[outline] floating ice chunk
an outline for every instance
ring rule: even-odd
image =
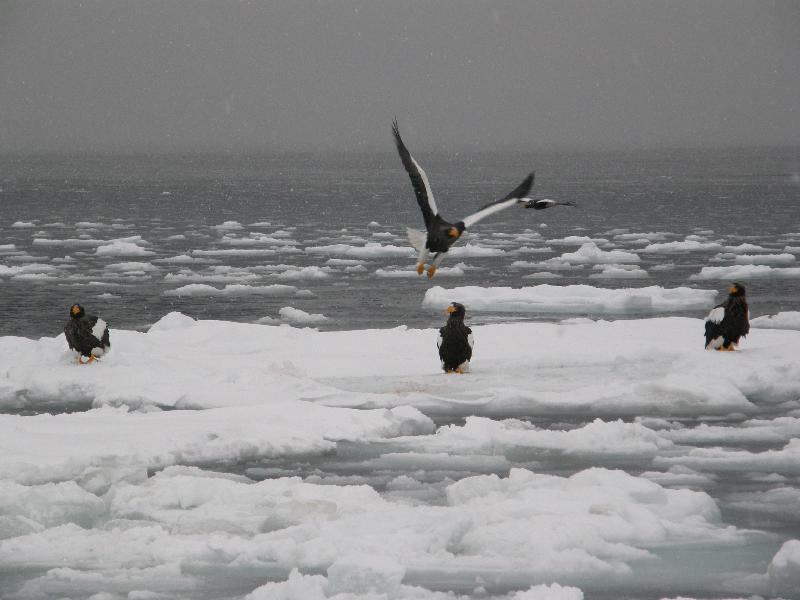
[[[74,239],[76,238],[64,239],[34,238],[31,243],[35,246],[45,246],[49,247],[58,246],[83,247],[98,247],[109,242],[102,240],[87,238]]]
[[[540,254],[551,253],[555,251],[548,246],[538,247],[523,246],[518,248],[513,252],[519,254]]]
[[[213,262],[208,259],[204,259],[190,256],[186,254],[168,257],[157,259],[154,262],[170,264],[193,264]]]
[[[167,241],[182,241],[187,239],[185,235],[183,234],[175,234],[169,236],[165,238]]]
[[[773,558],[768,568],[770,582],[777,593],[784,593],[792,597],[800,588],[800,540],[793,539],[784,543],[783,545]]]
[[[723,248],[721,244],[714,242],[706,242],[695,239],[689,239],[694,236],[689,236],[683,241],[677,241],[651,244],[640,250],[641,252],[650,253],[673,253],[696,252],[709,252],[714,251],[719,252]]]
[[[390,245],[383,245],[371,242],[361,246],[356,246],[345,244],[338,244],[323,246],[316,246],[308,247],[304,250],[310,254],[342,256],[356,258],[391,257],[411,257],[415,255],[414,249],[410,247]]]
[[[277,278],[281,280],[309,280],[328,279],[333,270],[329,267],[308,266],[297,269],[297,268],[284,271],[277,274]]]
[[[739,254],[742,254],[752,252],[767,252],[770,250],[762,246],[752,244],[748,243],[743,243],[736,246],[724,246],[724,252]]]
[[[126,272],[150,272],[159,271],[159,268],[151,263],[145,262],[124,262],[120,263],[115,263],[107,265],[105,268],[110,271],[125,273]]]
[[[269,236],[261,234],[250,234],[250,237],[235,237],[227,235],[220,240],[220,244],[243,247],[250,246],[293,246],[299,244],[294,240],[276,236]]]
[[[743,254],[735,256],[734,261],[737,264],[752,264],[783,265],[795,263],[795,255],[788,253],[782,253],[780,254],[754,255]]]
[[[455,258],[467,258],[486,257],[499,256],[505,254],[504,250],[497,248],[489,248],[468,243],[463,246],[452,246],[448,252],[448,255]]]
[[[557,259],[566,262],[578,264],[602,264],[635,263],[640,262],[639,256],[633,253],[618,250],[604,251],[599,248],[594,242],[587,242],[580,247],[577,251],[570,253],[564,253]]]
[[[665,271],[674,270],[676,264],[672,263],[663,263],[650,267],[650,271]]]
[[[328,258],[325,263],[326,265],[335,266],[361,266],[364,264],[364,260],[354,259],[348,259],[332,258]]]
[[[370,227],[381,227],[380,223],[379,223],[376,221],[372,221],[367,225]]]
[[[349,274],[356,273],[365,273],[369,271],[366,266],[360,264],[358,265],[348,266],[344,268],[344,272]]]
[[[592,268],[595,270],[600,270],[600,273],[594,273],[589,276],[592,279],[604,279],[608,278],[619,279],[641,279],[649,277],[648,273],[636,265],[601,264]]]
[[[154,255],[155,253],[141,246],[148,243],[139,236],[133,236],[135,237],[117,239],[106,242],[96,248],[95,253],[96,256],[144,256]]]
[[[606,289],[583,285],[555,286],[544,284],[536,286],[520,288],[496,287],[487,288],[471,286],[448,289],[436,286],[427,290],[423,302],[423,307],[444,308],[455,300],[467,306],[468,310],[483,311],[564,313],[581,313],[622,314],[705,309],[718,293],[714,290],[702,290],[683,287],[668,289],[658,286],[651,286],[643,288]]]
[[[750,322],[752,328],[773,329],[783,329],[800,330],[800,311],[785,311],[772,315],[767,315],[751,319]]]
[[[310,326],[327,323],[330,319],[322,314],[311,314],[300,309],[287,306],[280,309],[279,312],[280,317],[283,321],[293,325],[301,325]]]
[[[563,275],[544,271],[540,272],[536,272],[526,275],[521,278],[525,279],[540,280],[554,279],[558,279],[563,278]]]
[[[556,245],[582,245],[591,243],[596,245],[598,244],[608,244],[609,240],[605,238],[593,238],[586,236],[566,236],[568,237],[557,239],[550,239],[545,243]]]
[[[584,600],[584,594],[579,588],[568,586],[562,586],[558,583],[554,583],[549,585],[545,584],[535,585],[526,590],[513,593],[508,598],[508,600]]]
[[[221,232],[230,231],[242,230],[243,228],[242,224],[236,221],[226,221],[221,224],[211,226],[211,228]]]
[[[23,221],[15,221],[11,226],[11,227],[16,228],[32,228],[36,226],[35,223],[31,222]]]
[[[102,228],[107,226],[105,224],[98,222],[94,222],[83,221],[75,223],[75,227],[81,229],[97,229]]]
[[[650,242],[658,242],[666,240],[668,237],[674,235],[668,232],[656,232],[634,233],[629,233],[620,233],[613,236],[615,240],[627,242],[637,242],[644,239]]]
[[[191,251],[192,256],[209,257],[250,256],[267,256],[276,254],[278,251],[272,248],[232,248],[228,249],[216,249],[206,250],[196,249]]]
[[[765,265],[734,265],[736,266],[703,267],[699,273],[691,275],[689,279],[694,281],[703,280],[742,280],[764,278],[800,278],[800,267],[788,267],[784,268]]]
[[[181,287],[163,292],[167,296],[238,296],[253,295],[278,296],[291,296],[298,293],[297,288],[293,286],[278,284],[263,286],[256,286],[237,284],[229,284],[220,289],[206,284],[189,284]]]

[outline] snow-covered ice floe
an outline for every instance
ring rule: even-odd
[[[454,301],[464,304],[468,310],[543,313],[643,314],[679,310],[703,310],[712,303],[717,293],[713,290],[694,289],[685,287],[669,289],[658,286],[638,288],[606,289],[583,285],[556,286],[544,284],[524,288],[466,286],[449,289],[436,286],[426,291],[422,306],[442,309]]]
[[[699,273],[690,276],[690,280],[744,280],[760,278],[800,278],[800,267],[773,267],[766,265],[745,264],[740,265],[713,267],[703,267]]]
[[[475,350],[469,376],[444,375],[439,370],[435,328],[321,332],[311,329],[196,320],[173,312],[144,332],[112,330],[113,350],[98,363],[81,367],[72,363],[63,336],[36,340],[0,336],[0,519],[0,587],[4,598],[145,599],[207,598],[373,600],[431,599],[574,600],[604,593],[613,597],[687,597],[694,589],[702,598],[795,597],[800,574],[800,541],[730,523],[724,510],[763,506],[763,513],[796,522],[800,382],[799,331],[753,329],[736,353],[712,353],[702,349],[703,320],[676,317],[608,322],[577,318],[561,323],[517,323],[474,326]],[[710,492],[722,478],[736,472],[776,482],[773,490],[732,494],[724,508]],[[717,415],[715,424],[689,427],[677,418]],[[547,415],[565,422],[560,428],[531,417]],[[437,428],[432,417],[451,419]]]
[[[783,311],[773,315],[767,315],[750,319],[750,323],[752,328],[777,329],[787,329],[800,330],[800,311]]]

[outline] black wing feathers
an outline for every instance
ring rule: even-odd
[[[395,119],[392,126],[392,132],[394,136],[396,146],[403,165],[411,180],[416,197],[418,203],[422,212],[426,228],[429,229],[434,216],[437,210],[431,208],[431,201],[428,194],[428,187],[426,184],[426,176],[419,168],[404,143],[400,135],[398,125]]]
[[[506,201],[514,198],[519,199],[527,197],[533,185],[534,181],[535,173],[532,172],[512,191],[503,198],[490,202],[478,209],[482,210],[486,208]]]

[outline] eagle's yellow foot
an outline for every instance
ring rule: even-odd
[[[418,274],[418,275],[422,275],[425,269],[425,266],[423,262],[420,262],[417,266],[416,270]]]
[[[435,266],[431,266],[428,270],[428,277],[429,279],[433,277],[435,274],[437,269]]]
[[[87,360],[87,364],[94,362],[98,360],[96,356],[94,355],[90,355]]]
[[[459,367],[457,368],[456,368],[454,372],[458,374],[464,374],[464,371]]]

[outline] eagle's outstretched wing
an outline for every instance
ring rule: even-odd
[[[405,169],[410,177],[417,201],[422,212],[426,228],[429,229],[434,216],[439,213],[433,195],[426,172],[419,165],[412,156],[405,145],[400,135],[398,125],[394,119],[392,129],[396,146]]]

